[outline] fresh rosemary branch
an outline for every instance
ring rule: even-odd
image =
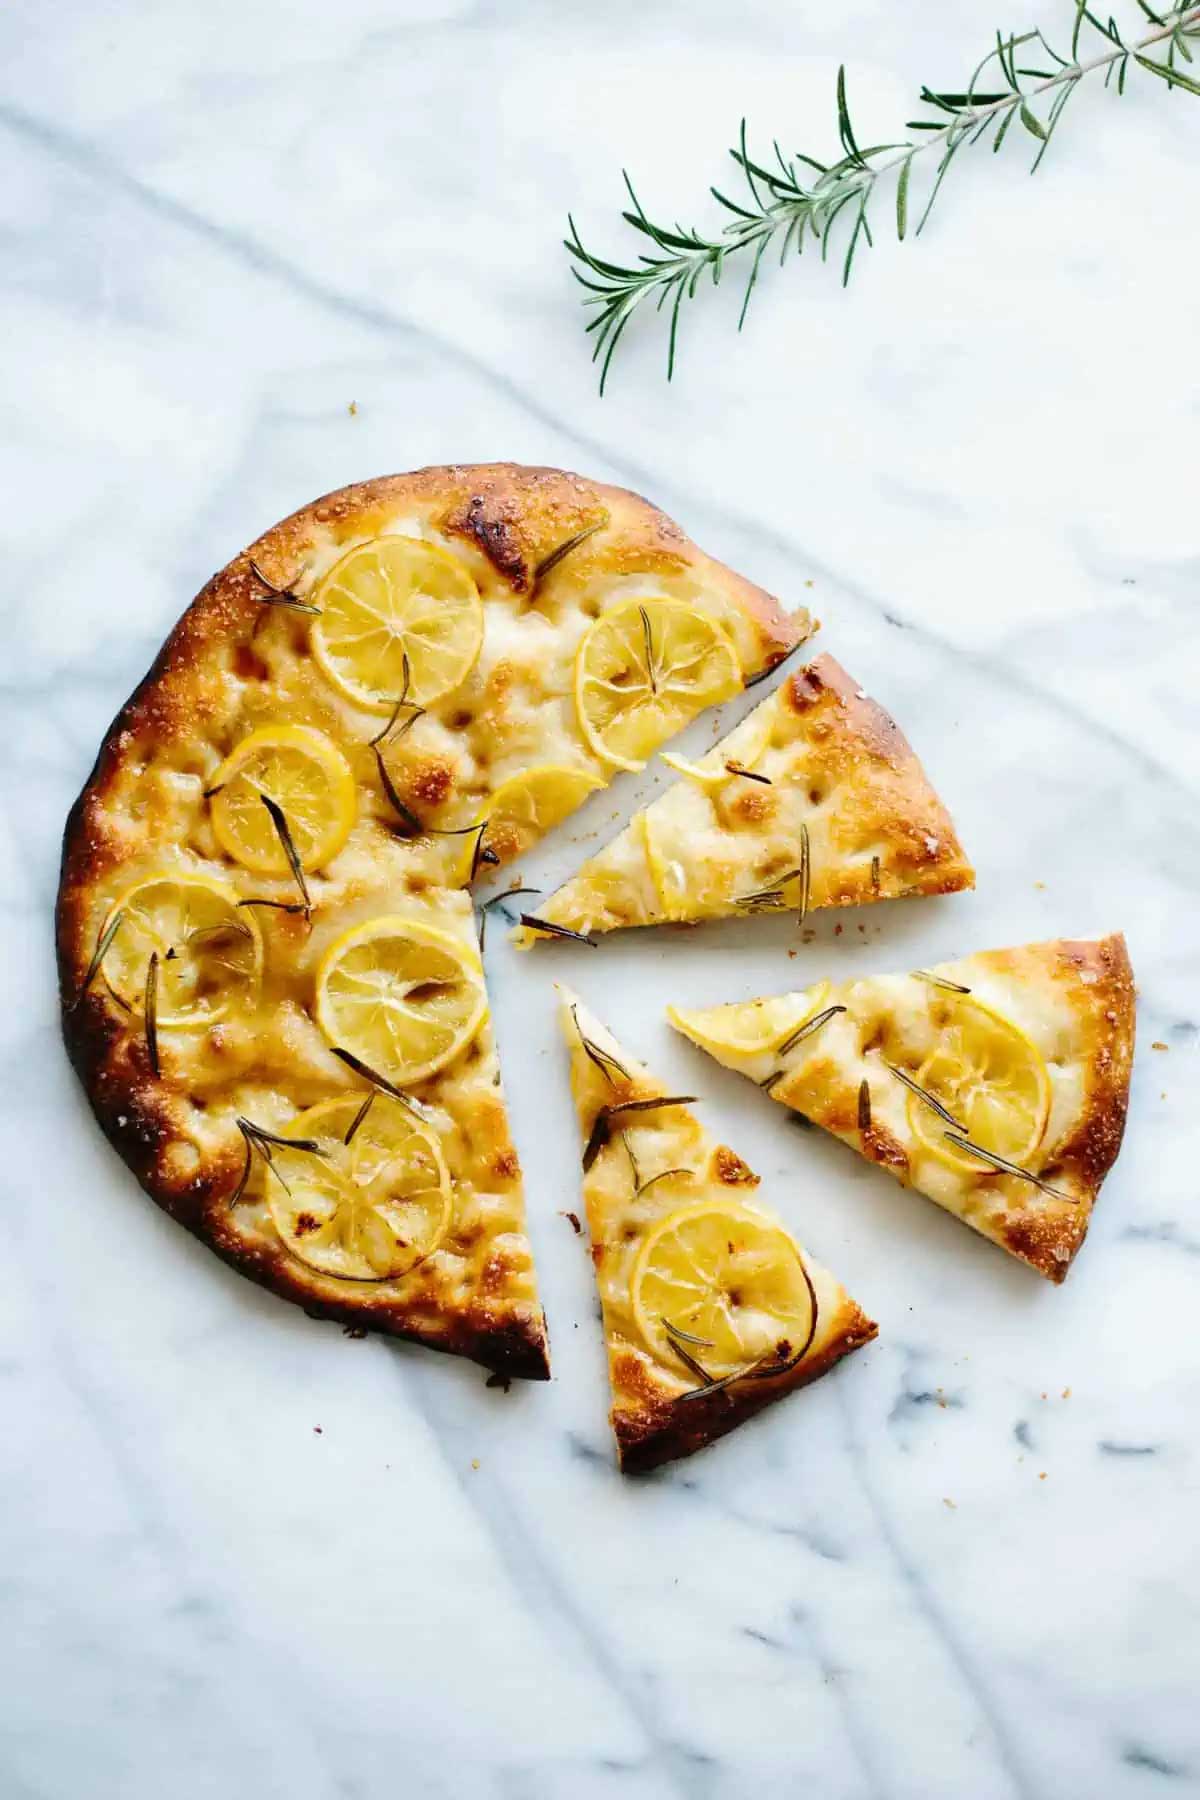
[[[839,218],[849,228],[842,258],[842,284],[847,284],[860,244],[873,245],[869,209],[882,177],[895,175],[895,230],[902,241],[917,207],[912,187],[915,162],[931,174],[913,233],[919,236],[957,151],[991,133],[993,150],[999,150],[1015,119],[1037,143],[1032,169],[1038,169],[1071,96],[1086,77],[1104,70],[1104,85],[1123,95],[1131,62],[1175,88],[1200,96],[1200,63],[1189,73],[1200,38],[1200,5],[1190,4],[1158,13],[1144,0],[1135,2],[1153,28],[1135,40],[1126,39],[1112,17],[1102,18],[1082,0],[1072,0],[1074,19],[1069,55],[1056,51],[1040,29],[997,37],[961,91],[941,91],[922,86],[920,99],[933,115],[907,122],[907,139],[861,147],[849,113],[844,65],[837,79],[837,117],[842,156],[828,164],[798,152],[788,159],[776,141],[772,167],[750,156],[745,119],[731,156],[744,177],[746,192],[737,200],[713,186],[710,193],[729,216],[715,235],[654,221],[647,215],[627,173],[623,175],[632,205],[622,219],[654,247],[625,265],[598,257],[583,245],[573,217],[565,243],[587,307],[596,309],[586,329],[595,335],[593,359],[601,361],[601,393],[619,340],[638,308],[648,301],[669,315],[667,379],[674,373],[681,305],[694,297],[706,270],[716,287],[730,258],[749,263],[738,328],[742,328],[767,248],[778,245],[780,266],[811,237],[825,262]],[[1088,58],[1080,51],[1098,38],[1104,47]]]

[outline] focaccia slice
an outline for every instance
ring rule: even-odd
[[[575,996],[561,989],[572,1085],[585,1146],[583,1190],[601,1304],[613,1400],[611,1419],[623,1471],[641,1471],[695,1452],[794,1388],[810,1383],[877,1334],[876,1327],[833,1276],[802,1251],[777,1220],[752,1200],[760,1179],[730,1147],[716,1142],[688,1109],[689,1096],[677,1097],[619,1044]]]
[[[1119,1152],[1127,1109],[1135,1025],[1134,984],[1124,937],[1116,934],[1097,940],[1059,940],[985,952],[904,975],[878,976],[704,1010],[670,1009],[674,1026],[722,1063],[746,1075],[778,1101],[822,1126],[1057,1284],[1063,1280],[1084,1238],[1100,1186]]]
[[[583,934],[660,923],[850,905],[904,896],[946,893],[973,887],[974,875],[949,816],[898,726],[831,657],[824,654],[789,678],[696,764],[664,758],[684,773],[538,910],[538,918]]]

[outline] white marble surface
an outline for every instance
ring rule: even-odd
[[[674,388],[661,381],[659,335],[633,332],[607,399],[597,399],[559,240],[567,207],[611,245],[622,160],[661,210],[690,209],[742,114],[804,148],[832,144],[831,84],[844,56],[861,120],[886,133],[907,116],[920,79],[955,83],[1001,22],[981,0],[785,9],[771,2],[526,0],[263,1],[12,0],[0,19],[0,348],[4,509],[1,1109],[5,1171],[0,1793],[8,1800],[370,1800],[391,1794],[580,1800],[827,1794],[833,1800],[1132,1800],[1200,1789],[1200,1596],[1196,1544],[1200,1227],[1195,1180],[1200,861],[1195,177],[1200,105],[1161,92],[1079,96],[1037,181],[1013,154],[962,163],[920,245],[881,244],[845,296],[814,264],[766,281],[744,338],[732,335],[733,295],[695,310]],[[271,520],[345,480],[434,461],[491,457],[553,462],[646,489],[713,550],[826,619],[821,642],[895,710],[952,807],[980,871],[976,895],[821,920],[807,949],[781,921],[516,959],[495,932],[488,956],[555,1357],[550,1387],[486,1392],[479,1370],[378,1341],[352,1342],[232,1276],[143,1200],[95,1130],[59,1047],[49,923],[61,821],[109,718],[198,584]],[[1127,1143],[1067,1288],[1056,1292],[835,1146],[804,1136],[668,1033],[661,1007],[842,971],[907,966],[974,947],[1124,926],[1140,979],[1140,1050]],[[613,1472],[588,1256],[558,1211],[577,1204],[575,1144],[548,987],[571,978],[636,1048],[702,1089],[707,1115],[764,1171],[769,1197],[883,1323],[879,1344],[704,1456],[634,1485]],[[528,874],[560,874],[580,853],[567,841]]]

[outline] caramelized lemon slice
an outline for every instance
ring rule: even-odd
[[[510,777],[499,785],[475,823],[486,824],[477,850],[490,849],[499,863],[507,863],[524,853],[530,846],[577,809],[590,794],[604,785],[600,778],[585,770],[543,763]],[[459,878],[466,882],[477,859],[476,840],[468,836]]]
[[[356,705],[381,713],[390,711],[401,696],[423,707],[460,686],[478,659],[483,633],[483,609],[476,585],[464,563],[444,549],[423,540],[394,535],[376,538],[351,550],[327,573],[312,596],[321,615],[314,621],[311,642],[316,660],[331,683]]]
[[[409,1085],[432,1075],[459,1054],[474,1037],[487,1011],[480,959],[471,947],[425,922],[396,915],[372,919],[340,936],[324,954],[316,979],[316,1021],[331,1044],[345,1049],[398,1085]]]
[[[209,786],[213,832],[228,855],[257,873],[286,874],[289,863],[263,798],[271,798],[282,809],[303,868],[316,870],[330,861],[344,845],[356,817],[355,783],[348,762],[333,742],[324,733],[306,726],[279,724],[257,729],[239,743],[217,770]]]
[[[726,1004],[706,1009],[683,1010],[672,1006],[667,1009],[670,1020],[683,1034],[711,1053],[718,1055],[754,1055],[775,1049],[821,1009],[830,987],[827,980],[801,992],[753,1000],[737,1005]]]
[[[142,1011],[150,956],[157,951],[157,1022],[160,1027],[204,1028],[224,1017],[232,1006],[254,996],[261,974],[263,950],[259,927],[247,909],[238,911],[235,890],[206,876],[164,873],[136,883],[117,900],[102,929],[106,930],[119,912],[121,918],[104,958],[103,973],[111,993],[134,1012]]]
[[[706,613],[678,599],[648,598],[621,602],[597,617],[578,647],[575,669],[575,702],[581,730],[593,751],[610,765],[635,771],[643,766],[647,757],[701,710],[740,691],[743,675],[734,642],[724,627]]]
[[[364,1095],[333,1099],[311,1107],[292,1120],[283,1135],[317,1144],[317,1151],[273,1147],[264,1190],[276,1229],[291,1253],[314,1269],[337,1278],[375,1281],[402,1276],[430,1255],[444,1238],[453,1212],[450,1180],[438,1138],[399,1102],[376,1091],[363,1115]]]
[[[938,993],[930,1006],[938,1037],[933,1049],[911,1072],[914,1080],[951,1114],[973,1143],[1021,1166],[1027,1166],[1044,1136],[1051,1098],[1050,1080],[1043,1058],[1032,1040],[1012,1021],[972,996]],[[945,1163],[977,1176],[986,1170],[978,1159],[956,1151],[946,1136],[947,1123],[917,1095],[909,1093],[908,1116],[912,1130],[924,1148]]]
[[[686,1346],[710,1375],[718,1379],[770,1356],[785,1360],[808,1340],[813,1324],[813,1300],[798,1247],[778,1223],[752,1209],[729,1202],[712,1201],[684,1207],[665,1218],[649,1234],[639,1250],[631,1282],[631,1299],[638,1327],[648,1348],[661,1360],[672,1349],[668,1325],[687,1335]]]

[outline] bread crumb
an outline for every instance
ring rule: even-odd
[[[804,585],[808,589],[814,589],[815,583],[813,579],[806,579]]]
[[[1165,1052],[1170,1048],[1165,1042],[1159,1041],[1153,1041],[1151,1045],[1152,1050],[1161,1052]]]
[[[319,1425],[314,1425],[313,1430],[314,1434],[320,1435],[323,1434],[323,1428]]]
[[[478,1458],[473,1458],[471,1461],[471,1466],[472,1470],[478,1471],[480,1467],[480,1462]]]
[[[1039,1473],[1038,1478],[1039,1480],[1044,1481],[1047,1477],[1047,1472],[1043,1471]]]
[[[943,1504],[948,1508],[952,1510],[956,1510],[956,1503],[948,1497],[943,1497]]]
[[[1063,1389],[1061,1397],[1065,1400],[1071,1397],[1072,1389],[1068,1386]]]
[[[560,1216],[564,1217],[571,1225],[576,1235],[581,1235],[582,1231],[582,1226],[578,1215],[572,1211],[560,1211]]]
[[[1033,883],[1034,889],[1041,891],[1045,891],[1046,887],[1046,883],[1039,880]]]
[[[352,399],[348,406],[348,412],[350,416],[357,416],[358,412],[358,403]]]

